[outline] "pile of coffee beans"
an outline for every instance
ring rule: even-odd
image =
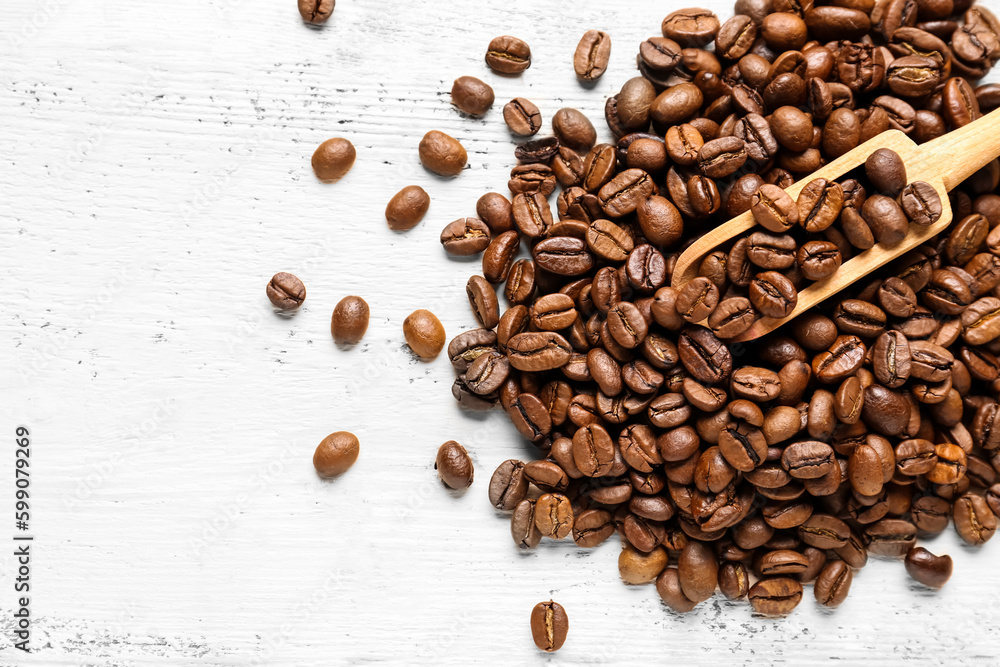
[[[621,542],[620,576],[629,585],[653,582],[663,602],[678,612],[690,611],[719,591],[767,615],[785,615],[798,605],[809,582],[819,603],[833,608],[845,601],[855,572],[872,556],[902,559],[914,580],[939,588],[951,574],[951,560],[915,546],[918,539],[953,528],[968,545],[980,545],[994,536],[1000,510],[1000,193],[1000,163],[993,161],[950,194],[954,220],[949,229],[772,334],[746,344],[726,344],[761,317],[784,317],[808,282],[827,279],[849,258],[877,244],[895,246],[910,227],[940,220],[943,205],[933,187],[907,179],[905,166],[893,151],[875,151],[864,166],[836,181],[813,180],[795,201],[783,189],[885,130],[898,129],[920,144],[963,126],[1000,105],[1000,85],[972,86],[1000,57],[1000,21],[967,0],[885,0],[816,5],[780,0],[736,0],[735,15],[723,23],[708,9],[682,9],[667,15],[658,34],[638,45],[637,72],[605,105],[605,120],[617,143],[599,145],[592,123],[575,109],[560,109],[551,120],[552,134],[517,145],[507,195],[488,192],[476,204],[476,214],[447,225],[440,239],[448,253],[482,256],[482,274],[471,277],[466,290],[478,327],[455,336],[446,350],[457,374],[452,393],[464,409],[505,409],[517,431],[537,448],[537,461],[505,460],[489,480],[489,500],[499,511],[511,513],[511,537],[521,549],[568,537],[588,549],[617,534]],[[761,227],[703,259],[696,279],[676,290],[669,285],[679,253],[704,231],[748,210]],[[610,37],[596,30],[585,34],[571,61],[580,80],[592,80],[606,72]],[[490,43],[485,60],[497,72],[514,75],[531,65],[530,47],[520,39],[501,36]],[[550,601],[532,611],[531,628],[538,648],[555,651],[565,638],[565,611]],[[503,107],[504,122],[517,137],[534,137],[545,124],[537,105],[518,97]]]

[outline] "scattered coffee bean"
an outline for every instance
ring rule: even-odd
[[[546,652],[553,652],[559,650],[565,642],[568,632],[568,617],[565,610],[561,604],[551,601],[545,602],[540,602],[532,609],[530,625],[534,642],[539,649]]]
[[[452,103],[460,110],[470,115],[480,116],[486,113],[493,105],[495,98],[494,91],[489,85],[477,78],[469,76],[463,76],[456,79],[451,90]]]
[[[302,19],[308,23],[319,25],[326,23],[332,15],[335,7],[335,0],[298,0],[298,8]]]
[[[321,181],[330,182],[337,181],[348,173],[354,164],[356,157],[356,151],[353,145],[349,140],[339,137],[326,140],[317,148],[312,157],[311,163],[315,174]]]
[[[266,288],[266,294],[274,307],[284,311],[290,311],[298,309],[306,299],[306,289],[301,280],[292,274],[283,272],[279,272],[272,277]]]
[[[419,155],[421,163],[430,171],[441,176],[455,176],[461,173],[467,163],[467,154],[465,149],[458,140],[440,131],[432,130],[424,135],[419,144]]]
[[[386,207],[385,216],[389,227],[394,230],[401,231],[412,229],[422,220],[430,205],[430,198],[424,189],[415,185],[405,187],[393,196]]]
[[[333,312],[331,320],[331,333],[335,342],[341,345],[352,345],[358,343],[364,336],[367,330],[369,322],[369,306],[365,300],[357,296],[347,296],[338,302]]]
[[[424,359],[433,359],[441,352],[445,343],[445,331],[443,326],[436,316],[428,310],[419,309],[408,315],[403,324],[403,331],[407,343],[415,355]]]
[[[436,456],[435,467],[442,482],[451,489],[464,489],[471,485],[473,481],[474,472],[472,460],[464,447],[455,441],[448,441],[440,446]]]
[[[325,437],[316,448],[313,459],[314,468],[321,477],[328,478],[339,476],[348,470],[357,460],[360,446],[357,437],[352,433],[345,431],[337,431]]]
[[[489,44],[485,58],[487,65],[495,71],[504,74],[519,74],[531,66],[531,53],[528,44],[522,40],[511,36],[500,36],[492,40]]]

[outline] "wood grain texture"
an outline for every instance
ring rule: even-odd
[[[535,455],[502,415],[462,415],[451,399],[452,369],[445,358],[421,364],[404,349],[400,322],[416,307],[435,311],[451,336],[474,325],[462,287],[477,264],[446,258],[436,239],[443,224],[471,212],[480,193],[505,188],[514,145],[499,116],[504,101],[521,94],[540,105],[547,124],[560,106],[579,106],[609,140],[601,119],[604,99],[633,74],[636,48],[674,7],[654,2],[535,2],[340,1],[329,25],[319,30],[303,25],[291,0],[179,0],[163,3],[42,0],[0,3],[0,114],[0,217],[0,339],[10,361],[0,379],[0,433],[6,446],[17,423],[33,429],[34,648],[27,658],[10,646],[12,550],[0,548],[0,664],[59,665],[635,664],[650,661],[684,665],[857,663],[997,665],[1000,604],[996,544],[966,550],[948,533],[927,546],[955,557],[957,574],[942,592],[912,588],[900,563],[875,562],[857,576],[848,602],[831,614],[807,599],[788,620],[755,619],[747,606],[715,599],[684,618],[665,610],[652,587],[626,587],[618,581],[615,543],[586,552],[564,542],[519,555],[509,538],[509,525],[485,501],[488,477],[503,459]],[[431,176],[417,163],[416,142],[430,128],[462,139],[471,156],[468,170],[451,182]],[[316,479],[311,454],[324,435],[343,428],[357,433],[363,446],[357,465],[335,483]],[[559,655],[541,656],[531,643],[527,617],[533,604],[552,596],[569,610],[570,638]],[[337,299],[359,293],[372,305],[372,323],[362,345],[341,351],[329,339],[329,316]],[[609,72],[591,88],[577,83],[570,62],[577,40],[589,27],[608,31],[614,42]],[[332,187],[315,181],[308,163],[315,145],[337,134],[355,142],[359,160],[348,177]],[[477,465],[477,480],[466,494],[451,494],[435,479],[434,452],[448,438],[465,443]],[[531,43],[535,63],[521,78],[502,78],[489,74],[481,58],[490,38],[508,32]],[[425,223],[402,235],[387,229],[382,214],[389,197],[407,183],[422,185],[433,198]],[[465,119],[448,104],[452,79],[466,73],[486,79],[497,91],[497,106],[482,120]],[[291,318],[274,315],[263,294],[267,279],[279,269],[299,274],[310,290],[305,306]],[[9,503],[10,465],[3,465],[1,496]],[[729,5],[706,3],[726,17]]]

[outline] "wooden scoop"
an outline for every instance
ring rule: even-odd
[[[1000,109],[995,111],[965,126],[919,146],[900,131],[892,130],[881,133],[785,189],[795,201],[800,192],[812,179],[823,178],[833,181],[864,163],[870,154],[880,148],[891,149],[899,155],[906,166],[907,182],[925,181],[937,190],[942,202],[942,218],[928,226],[919,226],[911,223],[908,234],[899,244],[889,247],[879,244],[849,259],[830,277],[813,283],[798,293],[797,305],[790,314],[782,318],[760,318],[743,334],[726,342],[749,341],[771,332],[890,261],[925,242],[948,227],[952,220],[952,212],[947,193],[988,163],[1000,156]],[[700,263],[704,257],[729,241],[753,229],[757,224],[751,212],[747,211],[703,235],[683,252],[676,263],[671,284],[677,289],[698,276]]]

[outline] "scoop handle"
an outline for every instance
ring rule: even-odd
[[[1000,108],[964,126],[919,146],[918,155],[908,169],[910,180],[916,179],[930,181],[936,180],[935,176],[940,178],[949,192],[991,161],[1000,157]]]

